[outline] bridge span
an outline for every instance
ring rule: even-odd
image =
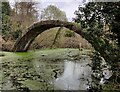
[[[66,22],[58,20],[48,20],[44,21],[41,21],[33,24],[25,30],[27,30],[27,33],[22,36],[22,37],[17,40],[12,49],[12,51],[19,52],[27,51],[29,47],[35,38],[40,34],[48,29],[56,27],[65,27],[71,30],[72,30],[77,33],[81,35],[82,35],[82,33],[81,29],[77,27],[71,22]]]

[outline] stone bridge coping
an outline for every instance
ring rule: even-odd
[[[70,26],[74,26],[71,22],[67,22],[58,20],[47,20],[45,21],[35,22],[28,27],[27,29],[28,31],[36,27],[43,26],[47,26],[55,24],[53,25],[58,26],[62,27],[66,25],[67,27],[67,25]]]

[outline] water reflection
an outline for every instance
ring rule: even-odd
[[[65,60],[64,63],[64,71],[62,75],[63,76],[58,77],[55,81],[55,83],[54,81],[55,87],[56,89],[65,90],[84,90],[88,88],[86,87],[88,87],[91,80],[91,72],[92,74],[91,70],[92,71],[90,66],[88,65],[92,62],[89,62],[92,60],[87,60],[89,59],[82,61],[81,59],[81,62],[76,61],[75,63],[75,61],[71,61]]]

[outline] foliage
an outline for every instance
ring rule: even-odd
[[[35,5],[38,3],[30,2],[15,2],[15,6],[13,6],[13,8],[10,7],[9,2],[2,2],[2,35],[5,40],[15,40],[24,34],[25,31],[22,31],[27,27],[34,22],[37,21],[37,11],[35,7]]]
[[[12,11],[11,9],[11,18],[13,25],[12,26],[12,30],[16,31],[17,30],[22,30],[23,35],[24,33],[26,28],[38,20],[38,13],[36,7],[37,3],[33,2],[15,2],[15,6],[14,4]]]
[[[71,24],[75,26],[76,29],[81,29],[81,24],[80,23],[72,22]]]
[[[16,39],[20,36],[22,35],[22,31],[20,30],[16,30],[13,34],[14,39]]]
[[[119,49],[120,51],[120,2],[89,2],[83,7],[79,6],[77,11],[74,13],[77,15],[75,19],[74,17],[74,21],[81,24],[81,27],[87,30],[86,32],[83,32],[86,39],[92,44],[96,51],[100,52],[101,56],[111,65],[111,69],[113,70],[113,75],[111,81],[114,81],[114,84],[119,84],[120,82],[116,82],[116,77],[118,81],[120,78],[119,76],[118,78],[119,69],[120,53]],[[108,28],[105,27],[108,26]]]
[[[118,42],[120,45],[120,40],[119,42],[120,36],[119,37],[120,33],[120,18],[119,20],[120,16],[120,2],[100,2],[94,3],[96,2],[92,2],[87,4],[86,3],[85,7],[82,7],[80,6],[78,11],[77,11],[74,13],[78,16],[73,20],[76,20],[74,21],[82,24],[80,25],[84,28],[86,28],[97,27],[102,29],[104,25],[109,25],[109,29],[111,29],[108,31],[115,33],[117,36]]]
[[[10,17],[10,6],[8,2],[2,2],[2,33],[3,37],[7,40],[7,37],[8,39],[11,33],[11,29],[10,28],[11,24]]]
[[[67,21],[66,15],[64,11],[62,11],[58,8],[56,6],[50,5],[42,11],[41,15],[41,19],[44,20],[60,20]]]
[[[68,30],[66,30],[65,37],[74,37],[75,35],[76,34],[72,31]]]
[[[102,55],[103,53],[103,55],[106,60],[106,61],[110,62],[112,60],[108,60],[112,58],[107,59],[104,55],[104,53],[109,57],[110,52],[113,55],[114,50],[117,49],[118,49],[117,43],[119,43],[118,39],[119,33],[115,32],[117,31],[119,31],[119,28],[115,30],[113,30],[115,26],[112,26],[114,25],[110,23],[113,22],[117,22],[118,25],[120,23],[118,22],[112,17],[110,16],[114,16],[116,19],[118,17],[115,17],[116,16],[120,13],[118,8],[114,8],[117,7],[118,7],[119,3],[98,3],[92,2],[93,3],[89,3],[84,6],[86,7],[79,7],[79,10],[74,13],[77,15],[76,19],[73,20],[76,20],[74,21],[79,23],[80,22],[82,27],[87,29],[87,32],[85,34],[86,37],[92,44],[98,52],[99,51]],[[109,31],[108,29],[106,34],[106,31],[105,33],[106,29],[104,31],[104,23],[107,24],[105,23],[109,24]],[[110,11],[106,11],[105,13],[105,11],[108,6],[110,10],[111,8],[111,13]],[[113,12],[112,12],[113,10],[117,10]],[[114,31],[114,32],[110,32],[113,31]],[[111,5],[113,4],[113,6]],[[117,34],[117,38],[116,36]],[[113,8],[115,9],[112,9]],[[112,14],[109,14],[110,13]]]
[[[9,15],[10,15],[10,6],[8,2],[2,2],[2,14]]]

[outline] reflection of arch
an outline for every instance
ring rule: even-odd
[[[24,35],[18,40],[16,42],[12,50],[15,51],[27,51],[30,45],[35,38],[41,33],[48,29],[55,27],[65,27],[76,32],[76,33],[81,34],[81,30],[75,27],[77,26],[73,25],[73,23],[69,22],[65,22],[57,20],[48,20],[46,21],[42,21],[35,23],[29,27],[27,29],[27,33]]]

